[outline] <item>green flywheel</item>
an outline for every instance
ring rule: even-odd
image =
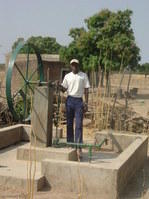
[[[15,121],[25,121],[29,116],[30,115],[31,97],[34,92],[34,85],[30,82],[40,82],[44,81],[44,76],[42,60],[41,56],[38,50],[33,44],[29,43],[25,43],[24,41],[20,41],[12,53],[9,61],[7,73],[6,78],[6,96],[9,109],[12,114]],[[26,48],[26,53],[24,54],[21,53],[22,48]]]

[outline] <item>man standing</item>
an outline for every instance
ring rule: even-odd
[[[86,74],[80,71],[79,65],[79,61],[76,59],[72,59],[70,62],[71,68],[71,72],[65,75],[64,79],[61,85],[61,88],[63,92],[67,91],[66,109],[67,121],[67,142],[69,142],[82,143],[83,141],[83,127],[82,129],[83,123],[83,114],[88,108],[88,98],[89,88],[90,86],[88,78]],[[75,137],[74,134],[74,127],[73,129],[74,117],[75,119]],[[84,103],[82,98],[85,93],[85,101]]]

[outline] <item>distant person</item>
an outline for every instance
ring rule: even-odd
[[[62,84],[60,85],[61,89],[63,92],[67,91],[66,107],[67,125],[67,142],[69,142],[82,143],[83,141],[83,113],[87,111],[88,109],[88,102],[89,90],[90,84],[87,76],[85,72],[80,71],[79,62],[77,59],[73,59],[70,61],[71,71],[71,72],[65,75]],[[80,158],[81,156],[81,149],[80,147],[77,151],[77,152]],[[74,127],[73,129],[74,117],[75,119],[75,137],[74,134]],[[83,103],[83,95],[85,95],[85,100]]]

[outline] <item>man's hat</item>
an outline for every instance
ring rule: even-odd
[[[79,60],[75,59],[72,59],[70,62],[70,64],[75,63],[79,64]]]

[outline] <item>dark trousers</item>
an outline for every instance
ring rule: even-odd
[[[83,119],[83,102],[82,98],[79,98],[68,96],[66,102],[66,106],[67,122],[67,142],[71,142],[82,143],[83,139],[82,131]],[[74,126],[73,128],[74,121],[74,117],[75,119],[75,141],[74,138]]]

